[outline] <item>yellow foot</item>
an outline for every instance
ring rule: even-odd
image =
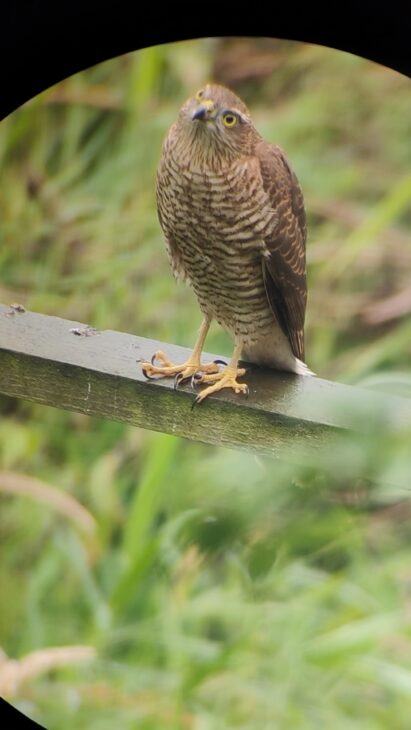
[[[249,389],[247,384],[238,383],[236,378],[244,375],[246,371],[244,368],[232,368],[228,365],[223,372],[212,374],[206,374],[200,377],[195,376],[194,381],[196,385],[203,383],[213,383],[209,387],[205,388],[197,397],[194,402],[193,406],[202,402],[208,396],[225,388],[232,388],[236,394],[243,393],[248,395]]]
[[[174,377],[174,385],[176,389],[180,383],[188,379],[193,379],[196,374],[218,374],[219,370],[218,363],[223,361],[218,361],[206,364],[201,364],[199,360],[192,357],[184,363],[180,365],[173,364],[162,351],[156,351],[151,359],[151,363],[144,361],[141,364],[143,374],[148,378]],[[157,360],[163,365],[159,366],[154,364]]]

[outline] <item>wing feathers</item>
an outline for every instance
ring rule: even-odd
[[[296,177],[283,153],[279,147],[262,141],[256,148],[256,154],[259,160],[264,188],[269,197],[272,208],[276,211],[278,222],[276,228],[265,241],[269,254],[263,258],[263,274],[267,297],[273,312],[289,340],[294,355],[304,361],[304,324],[307,295],[305,246],[306,236],[306,223],[302,191]]]

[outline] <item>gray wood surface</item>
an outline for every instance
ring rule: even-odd
[[[98,417],[121,421],[137,426],[212,444],[252,450],[265,454],[284,454],[284,448],[291,448],[295,455],[297,444],[302,454],[323,445],[325,438],[342,429],[365,431],[378,420],[395,428],[411,423],[411,400],[328,381],[315,377],[303,377],[259,368],[247,364],[246,380],[250,389],[249,397],[223,391],[205,400],[201,405],[191,408],[195,395],[190,385],[185,385],[174,391],[172,379],[145,380],[138,359],[150,359],[155,350],[162,349],[177,363],[183,362],[190,353],[188,349],[124,333],[107,330],[97,332],[80,323],[0,305],[0,393]],[[204,362],[217,356],[209,354],[204,356]]]

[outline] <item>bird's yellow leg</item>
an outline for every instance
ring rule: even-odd
[[[249,389],[247,385],[242,383],[238,383],[237,378],[245,374],[245,368],[238,368],[238,363],[240,356],[242,347],[242,343],[238,342],[235,347],[231,361],[223,371],[213,374],[205,374],[200,378],[196,378],[196,384],[207,383],[212,383],[199,394],[195,400],[195,404],[201,403],[208,396],[225,388],[232,388],[236,394],[243,393],[248,394]]]
[[[219,372],[219,368],[217,363],[201,364],[201,355],[210,324],[210,320],[206,318],[202,322],[197,339],[192,353],[189,359],[180,365],[173,364],[162,351],[155,352],[152,358],[151,362],[142,362],[141,365],[143,372],[146,377],[175,377],[177,386],[182,381],[193,377],[198,372],[210,374],[214,374]],[[160,366],[153,364],[156,360],[163,364]]]

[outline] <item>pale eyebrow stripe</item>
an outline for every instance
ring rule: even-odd
[[[249,121],[249,117],[245,115],[242,112],[235,108],[227,108],[222,110],[222,115],[228,114],[232,114],[237,116],[242,122],[246,122]]]

